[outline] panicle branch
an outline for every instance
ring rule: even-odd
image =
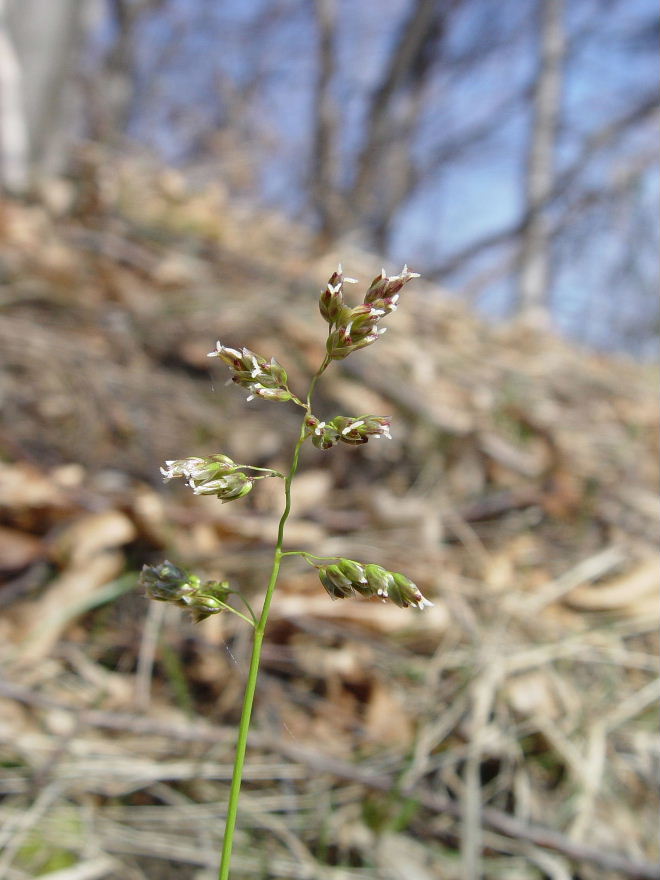
[[[268,400],[283,402],[292,400],[300,405],[304,405],[289,389],[287,383],[288,378],[285,369],[273,358],[269,361],[244,347],[241,351],[224,346],[221,342],[217,340],[215,350],[206,355],[211,358],[220,358],[232,371],[231,381],[249,390],[248,401],[258,397]]]
[[[423,596],[416,584],[403,574],[389,571],[377,564],[364,564],[345,558],[338,558],[338,562],[328,565],[316,565],[321,583],[333,599],[347,598],[356,594],[368,597],[377,597],[384,601],[391,601],[398,606],[404,608],[412,605],[420,609],[433,606],[431,602]]]
[[[379,326],[380,321],[396,310],[402,288],[418,275],[404,266],[400,274],[389,276],[383,270],[371,283],[360,305],[350,306],[344,302],[344,284],[357,282],[345,276],[340,264],[319,297],[319,310],[329,326],[325,359],[312,379],[306,404],[290,391],[286,370],[273,358],[268,360],[245,347],[237,349],[224,346],[219,340],[209,357],[217,358],[229,367],[232,381],[249,392],[247,400],[257,397],[274,401],[292,401],[306,410],[291,472],[285,479],[285,492],[289,492],[291,479],[297,467],[297,456],[301,443],[310,438],[315,447],[325,450],[342,443],[351,446],[363,445],[371,439],[390,438],[391,417],[366,414],[353,417],[340,415],[324,422],[311,412],[311,398],[316,382],[332,360],[340,360],[378,340],[386,328]],[[408,577],[372,563],[365,564],[342,558],[335,562],[321,565],[314,563],[324,588],[335,599],[358,595],[390,601],[401,607],[415,606],[420,609],[432,605]],[[214,495],[224,503],[244,497],[251,491],[255,480],[284,475],[274,470],[235,463],[227,454],[217,454],[166,461],[161,471],[165,481],[181,477],[196,495]],[[145,566],[140,580],[150,598],[182,605],[192,610],[197,621],[226,608],[226,600],[231,591],[226,582],[202,581],[168,562],[155,567]],[[260,471],[259,475],[249,475],[246,471]],[[283,555],[280,539],[277,552]]]
[[[228,582],[207,581],[202,583],[200,578],[174,565],[167,560],[155,566],[144,565],[138,583],[143,587],[148,598],[158,601],[168,602],[188,609],[192,614],[195,622],[199,622],[226,609],[245,617],[227,604],[228,597],[234,592],[230,588]]]
[[[338,416],[327,422],[319,420],[316,416],[309,414],[305,420],[305,424],[311,437],[313,445],[320,449],[328,449],[340,442],[350,445],[361,445],[368,442],[369,438],[378,439],[384,437],[391,440],[390,429],[391,417],[381,417],[370,415],[365,415],[354,417]]]
[[[396,310],[401,290],[406,283],[415,278],[420,277],[418,273],[411,272],[405,264],[399,275],[387,276],[384,269],[372,282],[364,297],[363,304],[352,308],[344,304],[343,289],[344,282],[355,283],[355,279],[345,278],[340,265],[320,295],[319,304],[320,313],[330,326],[326,346],[328,357],[334,360],[343,359],[353,352],[373,344],[385,333],[387,328],[381,328],[377,326],[381,319]]]
[[[183,478],[186,484],[198,495],[216,495],[223,503],[243,497],[250,492],[256,480],[268,477],[283,477],[282,473],[269,469],[257,468],[247,465],[238,465],[225,454],[215,454],[205,458],[197,457],[166,461],[165,466],[160,469],[165,481],[177,478]],[[244,474],[245,469],[264,471],[264,476],[255,476]]]

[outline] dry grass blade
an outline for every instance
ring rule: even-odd
[[[305,451],[290,547],[375,560],[409,574],[436,605],[418,617],[380,604],[330,602],[307,564],[288,558],[266,638],[236,870],[238,877],[372,878],[415,873],[458,880],[471,875],[535,878],[659,877],[656,832],[657,572],[657,370],[578,351],[549,334],[515,325],[494,329],[421,280],[370,355],[343,362],[318,388],[319,416],[368,411],[393,415],[393,440],[334,452]],[[268,480],[243,501],[242,512],[160,486],[160,461],[223,450],[259,465],[283,468],[283,435],[295,435],[297,415],[249,404],[208,376],[207,353],[215,338],[272,355],[285,364],[297,392],[324,355],[323,333],[315,334],[317,295],[337,255],[304,256],[305,231],[218,201],[210,192],[171,197],[160,172],[121,162],[112,168],[116,184],[98,215],[63,214],[54,222],[47,206],[4,199],[0,247],[5,301],[0,320],[5,425],[0,440],[0,577],[0,786],[6,880],[55,872],[100,871],[107,850],[116,861],[111,880],[213,878],[246,660],[243,623],[221,615],[200,627],[177,615],[147,615],[144,600],[127,584],[132,570],[165,557],[242,588],[258,604],[281,502]],[[340,258],[365,280],[381,267],[375,256],[349,247]],[[45,810],[34,780],[52,797]]]
[[[120,863],[114,859],[106,856],[101,856],[84,861],[70,868],[50,872],[44,876],[49,880],[100,880],[105,877],[111,876],[116,876],[121,867]]]

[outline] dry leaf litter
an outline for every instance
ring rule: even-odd
[[[286,545],[321,554],[377,559],[390,568],[403,568],[435,603],[421,615],[373,602],[331,602],[303,561],[288,560],[272,610],[249,755],[235,862],[235,877],[417,880],[462,878],[479,863],[483,877],[576,878],[660,877],[656,837],[657,715],[657,413],[654,369],[577,350],[553,336],[515,324],[494,329],[421,280],[379,344],[333,367],[318,388],[319,416],[363,410],[393,415],[393,440],[356,449],[306,450]],[[264,481],[238,507],[161,484],[157,466],[164,460],[223,451],[257,465],[285,469],[299,419],[295,408],[251,402],[209,372],[206,354],[216,338],[277,357],[299,391],[324,355],[323,327],[316,313],[318,292],[338,259],[365,282],[381,268],[377,258],[354,248],[314,256],[309,234],[278,218],[232,204],[219,186],[195,195],[177,175],[133,163],[112,170],[87,158],[74,182],[54,181],[32,205],[6,201],[0,209],[2,404],[0,483],[0,878],[214,878],[249,646],[244,623],[227,615],[196,626],[174,608],[151,607],[133,587],[141,563],[172,558],[210,577],[227,578],[260,602],[281,503],[278,481]]]

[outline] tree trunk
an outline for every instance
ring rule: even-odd
[[[22,83],[21,69],[7,22],[7,0],[0,0],[0,182],[4,190],[18,193],[23,192],[27,186],[29,177],[29,141]]]
[[[357,223],[368,228],[373,240],[381,249],[385,247],[388,230],[395,213],[410,193],[415,178],[411,154],[413,133],[422,105],[423,90],[438,53],[444,34],[447,17],[456,4],[431,0],[413,0],[388,59],[380,82],[372,93],[365,126],[365,139],[358,158],[355,179],[350,199],[350,209]]]
[[[554,154],[561,108],[561,97],[565,48],[564,15],[564,0],[539,0],[540,21],[539,26],[539,61],[534,98],[533,120],[528,154],[526,184],[526,213],[528,218],[522,233],[519,263],[519,311],[527,320],[546,322],[549,311],[549,292],[551,280],[551,248],[546,203],[552,192],[555,180]]]
[[[336,159],[338,120],[338,111],[332,98],[331,89],[335,68],[335,48],[337,9],[335,0],[317,0],[314,6],[318,37],[317,65],[318,69],[315,91],[315,117],[309,187],[313,205],[319,220],[319,243],[329,244],[340,232],[343,208],[336,176]]]
[[[24,192],[37,172],[60,170],[66,157],[71,127],[71,107],[64,101],[67,81],[75,64],[75,53],[80,37],[82,0],[0,0],[0,114],[3,185]]]

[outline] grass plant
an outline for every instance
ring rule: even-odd
[[[431,604],[405,574],[389,571],[378,564],[339,557],[320,557],[304,550],[284,550],[286,524],[291,511],[291,486],[299,466],[300,451],[307,440],[322,451],[341,444],[359,446],[372,439],[389,438],[390,417],[367,414],[353,416],[339,415],[325,422],[313,414],[312,403],[316,384],[331,364],[377,342],[387,329],[380,326],[381,320],[396,310],[403,286],[418,276],[405,266],[399,275],[387,276],[384,270],[371,283],[360,306],[349,306],[344,299],[344,285],[356,281],[345,277],[340,265],[330,278],[319,299],[319,310],[328,327],[325,356],[310,382],[306,396],[300,398],[289,388],[287,371],[273,357],[269,360],[245,348],[233,349],[218,342],[208,357],[220,359],[230,370],[233,382],[248,391],[247,401],[256,398],[278,403],[292,403],[304,410],[288,473],[237,463],[224,453],[167,461],[161,471],[165,480],[182,478],[196,495],[215,495],[223,504],[246,496],[259,479],[282,478],[284,499],[269,581],[260,612],[257,616],[240,591],[232,589],[227,581],[205,581],[168,561],[155,566],[145,566],[140,579],[150,599],[170,602],[190,610],[197,622],[224,611],[236,614],[253,628],[252,650],[239,727],[219,869],[218,880],[228,880],[247,745],[265,632],[283,558],[297,555],[317,569],[320,582],[333,600],[359,596],[393,602],[398,606],[423,608]],[[243,601],[243,611],[230,604],[233,595]]]

